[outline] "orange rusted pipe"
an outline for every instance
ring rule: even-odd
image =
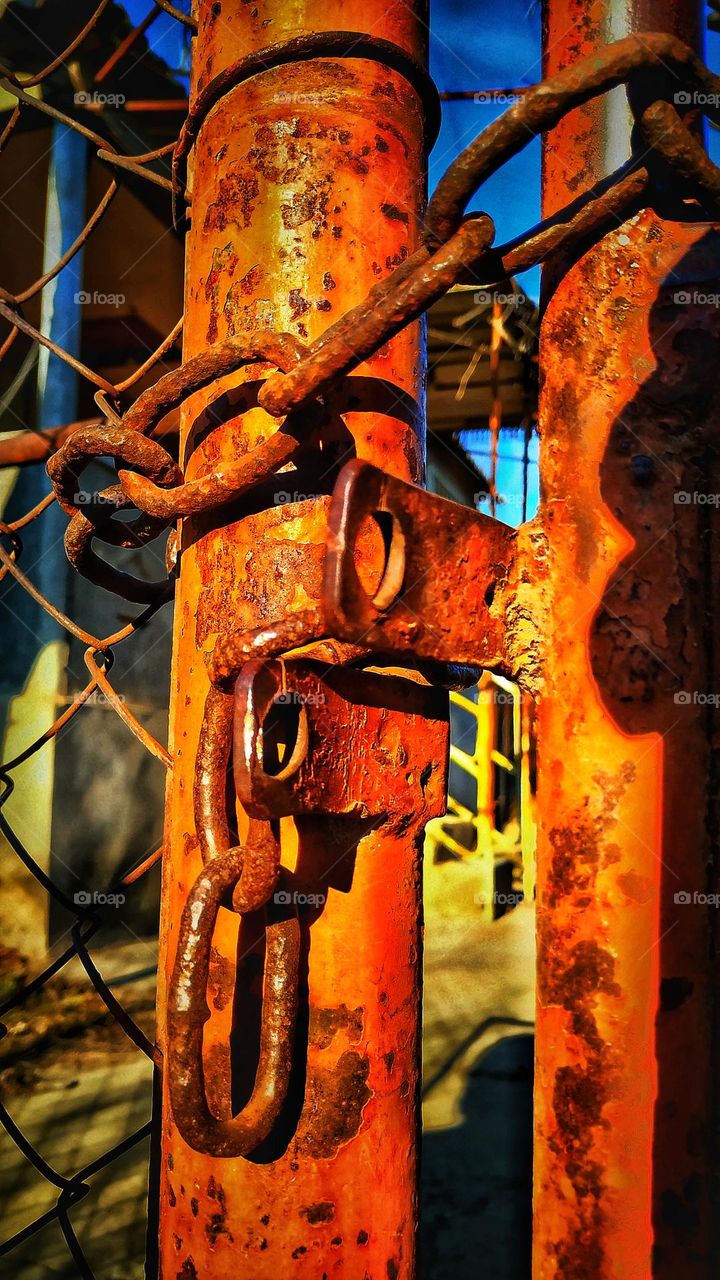
[[[685,226],[649,211],[627,221],[577,262],[554,262],[545,274],[541,354],[544,376],[540,410],[542,514],[548,536],[546,599],[551,625],[539,713],[538,976],[534,1266],[535,1280],[708,1280],[719,1273],[713,1194],[717,1177],[717,1005],[715,873],[710,839],[716,828],[711,730],[713,659],[708,619],[717,546],[717,451],[711,445],[720,424],[714,385],[720,348],[720,242],[709,226]],[[631,31],[662,30],[698,46],[700,6],[684,0],[546,0],[544,25],[545,75]],[[629,142],[629,117],[622,90],[573,112],[545,142],[543,200],[546,216],[610,171]]]
[[[161,1184],[160,1258],[162,1280],[210,1280],[235,1274],[250,1277],[413,1277],[415,1257],[421,935],[419,862],[423,820],[442,805],[446,726],[438,722],[408,740],[398,712],[370,709],[353,751],[385,761],[386,781],[367,817],[282,819],[282,858],[308,892],[326,899],[302,917],[304,946],[298,1034],[288,1102],[271,1137],[247,1158],[214,1159],[189,1148],[177,1131],[165,1087]],[[250,77],[225,94],[204,119],[191,160],[192,226],[187,238],[185,360],[213,343],[270,328],[310,342],[418,245],[424,190],[423,107],[403,74],[367,57],[285,61]],[[182,908],[201,865],[193,818],[193,771],[208,680],[206,664],[218,637],[315,607],[320,598],[329,498],[337,468],[353,452],[405,478],[422,479],[424,461],[422,379],[424,354],[420,325],[412,325],[356,371],[334,422],[333,438],[243,506],[187,519],[182,528],[172,682],[171,748],[175,764],[168,795],[163,891],[159,1038],[165,1043],[164,1002]],[[388,7],[384,0],[327,0],[323,5],[272,0],[201,0],[193,50],[192,103],[210,79],[250,52],[314,31],[350,30],[389,40],[421,60],[424,56],[424,5],[407,2]],[[256,1061],[261,962],[256,921],[222,909],[215,933],[204,1054],[208,1101],[224,1119],[231,1072],[241,1108],[253,1082],[242,1077]],[[180,447],[188,480],[235,461],[277,427],[255,401],[269,365],[254,365],[197,394],[185,408]],[[426,812],[395,813],[393,778],[401,768],[404,783],[427,791]],[[379,534],[367,569],[372,574],[382,561]]]

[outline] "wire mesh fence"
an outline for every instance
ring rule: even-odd
[[[5,330],[0,345],[0,361],[8,358],[16,344],[30,346],[21,366],[26,372],[37,364],[37,350],[43,348],[92,388],[101,420],[116,422],[144,378],[163,371],[182,331],[182,317],[155,350],[148,351],[131,374],[115,384],[26,317],[27,308],[82,254],[96,231],[106,221],[123,181],[139,179],[160,189],[166,199],[167,227],[173,222],[169,160],[175,141],[139,153],[121,149],[101,127],[104,108],[112,106],[112,72],[148,49],[147,34],[155,20],[169,17],[186,32],[194,26],[189,14],[164,0],[156,0],[144,21],[131,28],[119,7],[103,0],[82,23],[82,6],[74,7],[78,29],[59,53],[46,47],[41,34],[14,8],[4,50],[23,71],[0,65],[2,93],[15,100],[0,136],[0,151],[8,151],[22,134],[30,113],[42,113],[55,127],[85,139],[108,175],[107,186],[72,242],[40,276],[12,293],[0,285],[0,316]],[[20,1008],[32,1007],[33,999],[72,964],[80,964],[89,983],[125,1036],[158,1068],[157,1050],[145,1031],[127,1011],[99,970],[89,948],[100,940],[109,919],[101,904],[145,877],[162,855],[158,848],[98,895],[68,892],[32,852],[6,810],[21,766],[62,738],[72,721],[101,698],[152,756],[169,765],[168,751],[140,722],[110,678],[118,646],[131,644],[170,597],[167,591],[125,624],[98,635],[67,614],[35,577],[37,559],[24,554],[29,532],[51,518],[56,499],[47,481],[47,493],[16,518],[0,522],[0,580],[5,598],[9,588],[25,592],[67,638],[83,646],[88,679],[52,724],[0,766],[0,831],[27,874],[65,915],[67,939],[44,969],[16,988],[0,1008],[3,1021]],[[78,1276],[92,1277],[95,1273],[72,1220],[74,1207],[90,1192],[90,1180],[148,1138],[153,1122],[148,1121],[69,1174],[61,1173],[15,1121],[10,1109],[0,1102],[0,1121],[23,1157],[57,1194],[54,1205],[19,1229],[0,1245],[0,1256],[8,1255],[44,1230],[59,1227]],[[42,421],[35,430],[14,433],[0,445],[3,463],[43,462],[77,426],[77,422],[45,429]],[[183,120],[184,96],[180,87],[169,105]],[[123,105],[150,111],[163,104],[156,100]],[[43,58],[45,64],[27,74],[24,58]],[[52,104],[59,97],[73,106],[72,112]],[[152,1269],[153,1227],[149,1227],[149,1265]],[[4,399],[9,406],[17,376]],[[91,127],[92,112],[97,112],[98,128]]]

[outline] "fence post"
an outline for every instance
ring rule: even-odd
[[[555,262],[546,270],[540,356],[544,377],[540,404],[542,513],[548,535],[548,617],[552,618],[539,713],[538,979],[534,1267],[536,1280],[559,1276],[704,1280],[717,1273],[717,1040],[716,779],[712,719],[718,687],[710,615],[717,556],[717,434],[720,416],[714,386],[720,347],[720,239],[710,226],[682,225],[681,184],[659,174],[667,218],[651,210],[632,218],[574,262]],[[700,6],[675,1],[545,0],[544,75],[628,33],[670,31],[693,46],[700,43]],[[544,142],[543,204],[547,216],[605,176],[627,152],[631,122],[622,88],[569,114]]]
[[[446,726],[436,723],[409,743],[399,714],[390,710],[358,731],[353,755],[386,752],[386,790],[370,807],[371,816],[309,817],[280,822],[284,864],[295,867],[305,890],[326,896],[321,908],[302,912],[305,972],[288,1104],[270,1139],[246,1158],[216,1159],[192,1150],[179,1135],[164,1091],[160,1248],[163,1280],[243,1274],[257,1279],[291,1275],[413,1276],[415,1252],[419,1050],[421,818],[411,811],[393,825],[384,820],[399,771],[412,768],[413,751],[440,760],[446,750]],[[406,76],[366,40],[360,57],[347,56],[363,32],[423,61],[426,27],[423,3],[299,3],[201,0],[193,52],[191,107],[213,77],[265,46],[282,46],[257,72],[228,90],[201,122],[192,158],[192,226],[187,239],[185,360],[226,338],[244,339],[262,330],[286,331],[309,343],[418,245],[425,192],[424,104]],[[339,465],[354,453],[408,479],[423,479],[423,330],[414,323],[359,369],[329,442],[244,505],[184,521],[175,621],[171,724],[174,775],[169,785],[161,931],[161,969],[166,984],[173,960],[179,916],[201,865],[193,821],[193,774],[207,684],[206,661],[219,635],[284,619],[319,603],[329,498]],[[256,1061],[258,995],[262,962],[254,919],[223,910],[216,929],[208,995],[213,1014],[205,1030],[205,1086],[211,1110],[224,1114],[231,1073],[244,1097],[243,1063]],[[188,478],[230,462],[277,426],[256,404],[257,390],[272,366],[257,364],[195,396],[185,408],[180,450]],[[288,42],[317,31],[340,32],[344,55],[291,57]],[[378,534],[367,566],[379,570],[384,555]],[[161,983],[158,1036],[165,1041],[163,988]],[[328,769],[345,767],[329,745]]]

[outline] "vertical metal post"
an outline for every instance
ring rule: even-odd
[[[58,696],[62,694],[67,648],[61,628],[35,602],[21,598],[18,606],[26,618],[19,632],[24,644],[5,664],[0,699],[3,711],[3,758],[10,759],[22,749],[32,733],[39,734],[56,717]],[[79,235],[85,223],[87,142],[80,134],[62,124],[54,124],[48,170],[42,271],[49,270]],[[31,853],[46,870],[50,871],[55,773],[53,741],[44,752],[29,761],[19,773],[13,795],[7,800],[6,817],[21,831]],[[82,268],[82,251],[41,292],[41,330],[75,356],[80,356]],[[61,545],[67,518],[56,503],[46,511],[43,520],[25,530],[26,548],[38,587],[61,608],[65,608],[69,568]],[[78,374],[64,362],[42,347],[31,350],[29,357],[37,356],[37,426],[41,429],[73,421],[77,416]],[[17,887],[17,902],[22,904],[17,913],[10,941],[40,962],[48,948],[48,896],[22,872]],[[47,491],[47,479],[41,467],[29,467],[13,478],[12,495],[28,509],[41,500]]]
[[[415,1270],[420,984],[420,823],[412,813],[393,829],[377,820],[309,818],[281,822],[284,863],[301,867],[307,883],[325,883],[328,898],[307,929],[306,1024],[299,1029],[290,1123],[248,1158],[218,1160],[196,1153],[181,1140],[165,1092],[160,1237],[161,1275],[206,1280],[236,1272],[253,1278],[332,1275],[412,1277]],[[194,149],[192,221],[187,250],[185,358],[215,342],[272,328],[309,342],[417,246],[425,191],[422,103],[403,76],[366,53],[364,57],[281,59],[229,91],[205,118]],[[172,966],[180,910],[201,865],[192,814],[193,771],[207,681],[206,660],[218,636],[285,617],[319,602],[329,499],[338,460],[356,453],[408,479],[423,477],[422,329],[414,324],[358,370],[357,392],[326,458],[315,453],[305,469],[279,476],[272,495],[184,522],[174,638],[171,738],[175,767],[169,787],[162,915],[162,973]],[[424,5],[410,1],[388,8],[384,0],[287,4],[282,0],[201,0],[193,56],[192,100],[207,81],[246,54],[317,30],[366,32],[393,42],[418,58],[424,57]],[[205,1042],[206,1089],[218,1110],[230,1076],[254,1052],[250,1013],[262,963],[248,922],[222,910],[215,937]],[[182,447],[188,478],[235,459],[277,426],[256,404],[257,389],[271,367],[258,364],[196,396],[185,410]],[[399,736],[386,770],[389,793],[405,750]],[[357,754],[377,749],[369,722],[366,740],[358,734]],[[192,424],[209,403],[217,408],[200,432]],[[163,1042],[163,990],[158,1034]]]
[[[88,158],[86,139],[63,124],[54,124],[48,178],[43,270],[49,270],[81,233],[85,223],[86,181]],[[78,359],[81,347],[82,286],[84,254],[81,250],[43,290],[41,296],[41,331]],[[78,374],[66,363],[41,346],[38,350],[38,425],[41,430],[77,419],[78,395]],[[66,521],[62,512],[55,504],[43,525],[43,544],[38,551],[37,579],[39,587],[63,607],[64,591],[58,596],[58,580],[66,582],[68,567],[60,545]],[[38,611],[40,629],[56,638],[60,635],[59,629],[44,612]],[[38,501],[45,491],[45,477],[39,473]]]
[[[713,390],[720,348],[720,237],[710,227],[681,225],[680,190],[668,183],[668,221],[651,210],[629,220],[576,262],[555,262],[546,273],[540,359],[544,373],[540,412],[542,513],[548,533],[547,616],[552,619],[539,712],[538,1003],[537,1040],[534,1273],[537,1280],[554,1277],[708,1280],[718,1269],[716,1231],[717,1125],[716,783],[711,719],[718,686],[710,627],[713,571],[717,577],[717,398]],[[664,30],[699,45],[701,5],[679,0],[545,0],[545,75],[631,31]],[[544,145],[543,204],[547,216],[605,175],[627,151],[631,121],[622,89],[569,115]]]

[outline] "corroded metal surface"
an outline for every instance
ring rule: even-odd
[[[109,455],[129,465],[136,466],[157,480],[176,484],[181,478],[181,472],[172,458],[161,445],[123,425],[81,428],[70,435],[59,451],[50,458],[47,467],[57,501],[71,517],[64,539],[66,552],[70,563],[89,580],[128,599],[143,603],[168,597],[168,583],[148,583],[132,577],[110,565],[93,551],[92,544],[95,536],[114,546],[135,547],[156,537],[167,527],[167,520],[141,514],[129,524],[113,520],[116,514],[133,506],[119,485],[108,486],[99,493],[87,494],[82,489],[81,474],[92,459]]]
[[[206,1001],[214,931],[219,911],[243,876],[246,851],[235,848],[205,865],[188,894],[180,920],[176,956],[167,996],[167,1045],[165,1061],[173,1119],[183,1140],[195,1151],[222,1158],[243,1156],[256,1149],[274,1126],[286,1097],[290,1076],[298,997],[298,971],[300,952],[300,930],[297,907],[278,912],[264,924],[265,953],[260,1044],[252,1094],[241,1110],[225,1118],[218,1118],[208,1104],[203,1061],[203,1031],[211,1012]],[[222,1080],[227,1090],[225,1110],[231,1108],[231,1080]]]
[[[390,697],[396,682],[387,677],[389,705],[368,708],[332,693],[352,718],[352,734],[325,718],[324,774],[339,801],[343,787],[332,778],[365,759],[374,787],[363,808],[332,814],[322,802],[319,759],[311,730],[309,741],[318,779],[316,794],[292,793],[279,824],[283,872],[265,910],[296,909],[300,932],[296,1032],[288,1083],[277,1075],[279,1111],[267,1137],[244,1158],[203,1155],[204,1138],[186,1128],[183,1096],[164,1095],[161,1274],[221,1275],[233,1265],[256,1278],[337,1270],[412,1274],[414,1250],[419,984],[419,849],[424,820],[443,806],[447,719],[404,715]],[[191,162],[194,214],[188,241],[186,360],[217,341],[242,340],[259,329],[290,332],[306,346],[417,247],[422,197],[423,106],[404,75],[366,56],[277,65],[245,80],[220,99],[201,123]],[[212,738],[200,737],[208,691],[221,717],[250,657],[278,656],[292,675],[287,649],[308,645],[330,686],[346,677],[345,662],[367,654],[367,646],[347,646],[327,635],[321,618],[322,580],[330,490],[348,447],[415,480],[422,475],[420,334],[412,325],[358,370],[357,384],[328,391],[318,409],[322,447],[305,438],[290,470],[273,474],[238,501],[186,517],[181,532],[173,681],[175,708],[171,737],[176,764],[168,802],[168,850],[164,863],[162,968],[172,979],[179,921],[202,872],[202,844],[244,849],[253,832],[243,805],[228,806]],[[200,1085],[195,1037],[190,1092],[220,1125],[242,1120],[268,1058],[261,1044],[263,1018],[287,1006],[288,983],[274,1006],[267,923],[259,910],[244,915],[220,905],[207,965],[194,980],[212,1011],[202,1031],[204,1072]],[[257,400],[275,361],[229,374],[185,404],[181,449],[185,484],[232,467],[279,429]],[[208,80],[268,40],[260,19],[272,18],[282,40],[290,12],[284,5],[225,3],[216,23],[201,9],[194,75]],[[412,8],[403,6],[408,31],[378,3],[361,15],[374,37],[400,39],[415,59],[422,55],[421,28]],[[180,988],[172,982],[161,996],[159,1033],[165,1049],[184,1039],[183,1027],[162,1012]],[[407,680],[407,698],[437,706],[444,696]],[[414,777],[399,788],[412,807],[391,810],[393,778]],[[195,760],[199,745],[207,782],[197,794]],[[348,20],[331,3],[325,16],[333,30]],[[388,200],[407,217],[390,217],[381,210]],[[311,726],[324,707],[307,706]],[[387,678],[367,674],[368,690]]]
[[[718,890],[711,834],[716,827],[712,726],[705,698],[716,686],[717,656],[708,625],[717,578],[717,511],[703,497],[718,490],[716,370],[719,338],[720,238],[713,226],[688,227],[648,211],[630,218],[582,256],[553,259],[545,283],[546,307],[541,334],[541,513],[548,537],[545,587],[550,628],[539,713],[538,988],[536,1091],[534,1275],[540,1280],[566,1276],[611,1280],[710,1280],[718,1271],[714,1188],[717,1171],[717,973],[713,973],[717,910],[710,896]],[[600,48],[610,20],[650,40],[643,28],[662,22],[689,42],[697,38],[698,5],[575,3],[552,0],[546,7],[546,59],[549,74]],[[586,103],[545,142],[544,212],[551,217],[575,186],[603,179],[609,146],[624,147],[632,118],[617,104]],[[686,186],[675,179],[667,194],[675,199]]]
[[[344,30],[322,30],[299,35],[250,52],[227,66],[210,79],[200,82],[178,140],[173,162],[174,185],[177,192],[181,191],[187,161],[203,122],[214,106],[233,89],[252,77],[270,69],[322,58],[351,59],[355,60],[368,58],[397,72],[405,78],[421,98],[428,131],[428,149],[435,143],[440,125],[440,112],[437,91],[424,66],[409,50],[391,41],[364,31]]]
[[[685,115],[697,97],[702,102],[704,111],[713,119],[720,118],[720,78],[712,74],[689,47],[675,37],[654,29],[644,29],[642,35],[631,35],[610,45],[596,44],[588,57],[577,56],[584,51],[582,43],[576,39],[581,22],[579,5],[566,6],[575,10],[568,29],[575,40],[573,60],[532,88],[518,102],[494,122],[454,160],[431,198],[426,217],[427,241],[442,243],[456,230],[469,199],[494,172],[527,145],[531,137],[553,130],[570,112],[620,84],[627,84],[631,90],[636,80],[648,84],[648,72],[654,72],[653,89],[658,98],[666,96],[682,101]],[[692,138],[686,129],[686,148],[693,150]]]
[[[236,683],[234,715],[235,748],[233,758],[236,789],[245,811],[256,818],[272,819],[288,815],[325,813],[405,822],[408,813],[443,808],[444,763],[416,751],[414,744],[422,741],[429,721],[442,726],[447,718],[447,699],[442,691],[413,680],[301,659],[282,662],[250,662]],[[408,745],[406,768],[393,779],[393,787],[388,789],[388,735],[399,734]],[[273,749],[273,731],[285,717],[295,722],[295,749],[279,762]],[[360,754],[355,747],[363,735],[379,745],[375,751]]]
[[[506,600],[515,593],[517,531],[495,520],[397,479],[363,462],[348,463],[339,477],[331,508],[325,583],[325,603],[328,630],[348,641],[363,641],[381,653],[409,653],[447,663],[473,663],[488,669],[503,670],[508,624],[505,614]],[[385,560],[382,577],[368,589],[357,547],[359,535],[368,522],[375,522],[384,536]],[[464,607],[459,614],[452,604],[460,592]]]

